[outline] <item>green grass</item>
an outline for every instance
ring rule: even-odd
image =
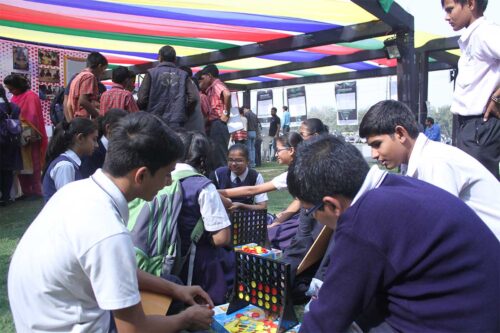
[[[31,222],[41,209],[43,205],[43,199],[33,201],[28,201],[24,200],[15,202],[7,207],[0,207],[0,280],[1,284],[0,295],[0,332],[8,333],[9,332],[15,332],[7,296],[7,273],[11,257],[18,241]]]
[[[17,201],[6,207],[0,207],[0,306],[0,332],[5,333],[15,332],[7,296],[7,274],[10,260],[17,243],[29,225],[40,211],[43,205],[43,199],[33,201],[26,201],[28,200]],[[268,194],[269,198],[268,205],[268,211],[272,213],[277,213],[286,208],[291,201],[291,197],[287,191],[275,191]],[[281,166],[275,163],[265,163],[262,167],[256,168],[261,173],[266,181],[268,181],[286,170],[286,166]]]
[[[289,191],[273,191],[273,192],[268,193],[269,202],[268,200],[268,212],[275,214],[285,209],[289,204],[292,200],[292,198],[288,192]],[[255,169],[260,172],[266,182],[269,181],[276,176],[287,170],[287,166],[282,166],[275,163],[265,163],[260,167]]]

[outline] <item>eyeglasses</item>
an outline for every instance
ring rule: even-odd
[[[325,203],[321,202],[308,209],[305,209],[304,214],[307,217],[312,217],[313,215],[316,211],[324,206],[324,204]]]
[[[246,162],[243,160],[238,160],[228,159],[228,164],[233,164],[231,163],[238,164],[242,164]]]
[[[287,148],[283,148],[279,149],[276,150],[276,154],[282,151],[289,150],[292,148],[288,147]]]

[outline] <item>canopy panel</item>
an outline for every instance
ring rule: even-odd
[[[175,48],[179,57],[193,56],[253,44],[258,44],[294,36],[350,26],[380,20],[354,1],[342,0],[277,0],[273,1],[263,0],[241,1],[228,0],[208,1],[203,0],[175,1],[141,0],[70,0],[0,0],[0,37],[59,47],[101,52],[107,57],[111,67],[118,65],[141,65],[157,60],[158,50],[164,45],[170,45]],[[275,53],[216,63],[222,73],[265,68],[296,62],[314,62],[333,55],[349,55],[365,50],[380,50],[383,46],[384,37],[357,40],[353,42],[317,46]],[[229,81],[233,83],[250,82],[261,82],[306,76],[366,70],[396,65],[395,61],[377,59],[339,65],[270,74]],[[416,40],[420,45],[437,36],[417,34]],[[192,71],[197,72],[201,67],[194,67]]]

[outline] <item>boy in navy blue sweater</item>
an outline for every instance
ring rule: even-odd
[[[334,245],[330,253],[331,260],[317,299],[311,302],[310,312],[306,314],[301,328],[301,332],[345,332],[355,320],[364,331],[373,326],[362,319],[378,317],[389,330],[408,332],[498,332],[500,328],[499,310],[500,306],[500,244],[493,234],[472,210],[461,201],[443,190],[415,179],[389,174],[375,166],[370,170],[357,148],[330,136],[313,139],[299,147],[296,159],[289,170],[287,182],[290,193],[301,201],[308,214],[336,231]]]

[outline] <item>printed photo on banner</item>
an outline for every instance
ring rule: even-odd
[[[59,53],[55,51],[42,50],[38,50],[38,64],[48,66],[59,66]]]
[[[54,99],[54,97],[58,88],[57,86],[52,86],[44,84],[40,84],[39,87],[39,98],[42,100],[50,100]]]
[[[21,47],[13,46],[13,69],[20,70],[27,70],[29,69],[28,50],[26,47]]]
[[[39,81],[42,82],[55,83],[59,83],[60,81],[60,71],[59,69],[55,69],[40,67],[39,70]]]

